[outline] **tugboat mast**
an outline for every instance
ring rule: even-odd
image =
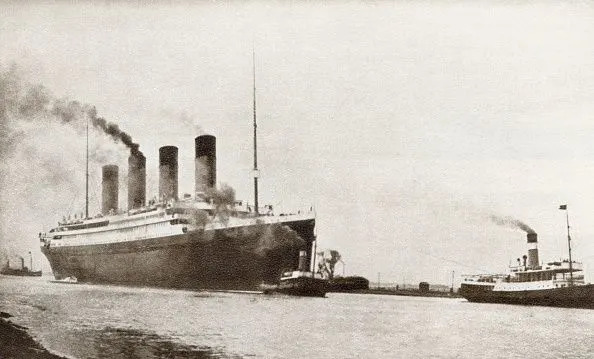
[[[257,153],[257,133],[256,110],[256,97],[255,62],[255,52],[253,47],[253,136],[254,158],[254,166],[253,170],[254,174],[254,198],[255,214],[257,215],[259,214],[258,193],[258,178]]]
[[[569,265],[570,282],[569,285],[573,287],[573,267],[572,263],[571,246],[570,227],[568,217],[568,212],[567,205],[561,205],[558,209],[563,210],[566,212],[567,234],[568,242]]]

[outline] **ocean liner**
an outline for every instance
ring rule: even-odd
[[[88,213],[88,123],[87,128],[87,195],[85,215],[78,219],[62,221],[48,232],[39,234],[41,251],[48,259],[56,280],[73,280],[80,282],[126,284],[195,289],[258,290],[261,285],[278,283],[282,274],[298,267],[300,251],[305,251],[307,264],[311,261],[315,222],[315,214],[312,207],[307,210],[290,213],[275,213],[272,205],[258,206],[258,177],[256,136],[255,79],[254,74],[254,203],[250,205],[241,201],[234,201],[234,195],[216,189],[216,138],[211,135],[202,135],[195,138],[195,193],[178,197],[178,148],[171,145],[159,148],[159,198],[146,202],[146,158],[138,151],[132,151],[128,161],[128,208],[125,212],[118,209],[118,167],[114,165],[102,166],[102,214],[90,217]]]
[[[312,209],[284,214],[274,214],[272,206],[259,207],[238,201],[231,203],[221,203],[215,186],[215,136],[203,135],[195,138],[196,150],[196,194],[177,197],[177,147],[167,146],[159,148],[159,200],[145,204],[145,159],[140,153],[129,156],[128,189],[128,211],[118,211],[118,168],[112,164],[102,167],[102,215],[62,221],[47,233],[40,233],[41,250],[48,259],[56,280],[75,277],[78,282],[121,283],[170,287],[249,290],[258,288],[259,284],[277,282],[283,272],[297,267],[300,250],[305,250],[310,261],[314,236],[315,217]]]
[[[587,284],[584,279],[582,263],[571,260],[571,238],[569,234],[569,220],[568,229],[569,259],[539,264],[536,233],[527,233],[528,254],[517,260],[517,265],[511,267],[508,274],[485,274],[464,276],[459,293],[470,302],[500,303],[507,304],[535,305],[594,309],[594,284]],[[562,205],[560,209],[567,210],[567,205]]]

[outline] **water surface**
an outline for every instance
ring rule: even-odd
[[[410,297],[329,293],[326,298],[302,298],[248,294],[191,291],[133,287],[51,283],[48,278],[23,278],[0,276],[0,309],[13,315],[12,322],[28,327],[33,337],[50,351],[75,358],[407,358],[594,358],[594,310],[468,303],[463,299]]]

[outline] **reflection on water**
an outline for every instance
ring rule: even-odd
[[[118,286],[106,286],[81,284],[66,286],[39,279],[24,279],[0,276],[0,309],[13,314],[13,322],[29,327],[29,333],[49,350],[57,354],[75,358],[238,358],[243,356],[227,353],[222,342],[213,342],[209,337],[220,337],[220,334],[204,328],[206,321],[195,322],[193,318],[202,312],[200,303],[207,300],[219,301],[226,293],[197,292]]]
[[[230,358],[235,357],[226,355],[221,351],[216,351],[207,347],[200,347],[193,345],[186,345],[174,342],[170,339],[162,337],[153,333],[148,333],[137,330],[107,327],[102,330],[94,332],[81,333],[92,340],[94,350],[93,357],[108,358],[130,358],[134,359],[155,358],[194,358],[198,359],[219,358]]]

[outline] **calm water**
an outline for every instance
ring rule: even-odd
[[[51,351],[71,357],[80,358],[301,358],[584,358],[594,358],[594,310],[532,307],[469,303],[462,299],[418,298],[391,296],[343,294],[329,293],[326,298],[299,298],[250,294],[221,293],[77,284],[73,285],[50,283],[47,278],[20,278],[0,276],[0,309],[14,315],[13,321],[30,328],[30,333]]]

